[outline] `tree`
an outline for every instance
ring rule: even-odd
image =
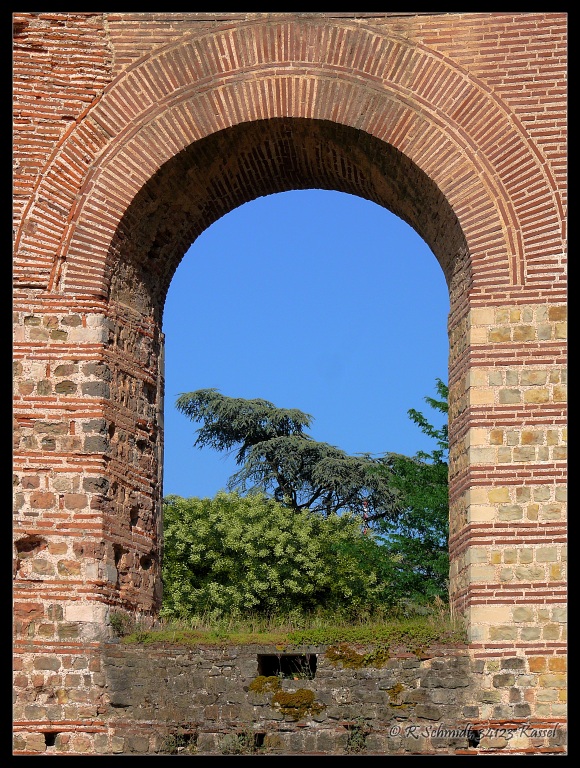
[[[391,600],[390,577],[380,546],[371,535],[363,535],[359,518],[349,514],[325,518],[306,509],[289,513],[287,508],[260,492],[242,496],[237,493],[220,492],[212,499],[168,497],[164,504],[163,612],[165,616],[181,618],[212,615],[216,617],[242,613],[271,614],[322,608],[344,613],[346,607],[351,614],[363,609],[369,612]]]
[[[383,472],[375,472],[377,460],[366,454],[353,456],[327,443],[315,441],[305,431],[314,418],[300,410],[279,408],[264,399],[246,399],[227,397],[215,389],[202,389],[180,395],[175,406],[193,421],[201,422],[194,445],[200,447],[208,446],[220,451],[237,450],[235,460],[240,469],[229,480],[228,489],[245,493],[259,491],[272,494],[274,499],[297,512],[307,508],[326,517],[347,511],[358,515],[370,524],[393,517],[397,509],[397,493],[390,482],[388,466],[383,463]]]
[[[405,596],[415,602],[428,602],[438,595],[444,600],[448,600],[449,557],[448,552],[449,514],[448,489],[448,430],[447,421],[438,429],[421,413],[411,408],[408,412],[413,422],[418,425],[421,431],[436,441],[436,447],[430,452],[419,451],[413,458],[394,453],[386,454],[382,461],[383,465],[378,471],[383,472],[399,494],[400,510],[395,518],[381,520],[380,525],[384,540],[384,546],[391,562],[396,564],[393,574],[393,586],[398,595]],[[438,378],[435,386],[440,399],[426,397],[425,401],[435,410],[443,414],[448,414],[448,387]]]

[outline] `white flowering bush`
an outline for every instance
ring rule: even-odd
[[[219,616],[246,613],[272,614],[316,608],[369,607],[389,600],[389,561],[372,535],[362,533],[359,518],[345,515],[324,518],[308,510],[293,511],[265,495],[220,492],[213,498],[185,498],[170,496],[164,502],[163,580],[164,584],[163,616],[175,618],[209,615]]]

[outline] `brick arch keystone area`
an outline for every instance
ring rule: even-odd
[[[14,455],[15,750],[19,753],[157,751],[151,731],[119,719],[105,664],[112,640],[111,611],[154,617],[160,606],[163,354],[162,316],[166,293],[180,260],[199,234],[228,211],[259,196],[293,189],[322,188],[357,194],[391,210],[421,234],[441,266],[449,288],[450,596],[454,610],[465,618],[469,639],[465,654],[483,688],[471,692],[464,714],[481,722],[542,723],[560,728],[564,721],[566,560],[566,13],[205,14],[197,13],[42,13],[14,13]],[[539,743],[521,731],[507,751],[537,749]],[[560,750],[557,737],[545,736],[542,749]],[[521,673],[500,675],[508,658]]]

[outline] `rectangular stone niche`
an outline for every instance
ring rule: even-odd
[[[258,654],[257,658],[258,664],[258,675],[267,676],[276,676],[288,679],[312,679],[315,677],[317,665],[317,654],[284,654]]]

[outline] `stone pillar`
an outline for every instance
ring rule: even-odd
[[[566,308],[560,305],[529,304],[471,309],[468,320],[472,364],[461,385],[464,407],[470,415],[453,451],[465,478],[452,501],[452,528],[450,546],[452,556],[451,589],[456,607],[466,613],[471,648],[476,657],[487,659],[490,673],[498,672],[507,648],[524,658],[529,673],[544,672],[526,692],[526,714],[550,718],[565,717],[566,587],[566,372],[564,346],[566,335]]]
[[[102,718],[106,705],[100,646],[111,635],[111,611],[135,617],[153,615],[160,606],[161,588],[158,543],[161,531],[160,449],[162,436],[157,426],[159,401],[157,385],[160,334],[145,321],[111,306],[105,313],[81,305],[72,313],[62,298],[44,303],[33,296],[15,301],[14,388],[14,596],[15,748],[19,753],[40,753],[58,737],[70,752],[95,752],[95,738],[106,731]]]

